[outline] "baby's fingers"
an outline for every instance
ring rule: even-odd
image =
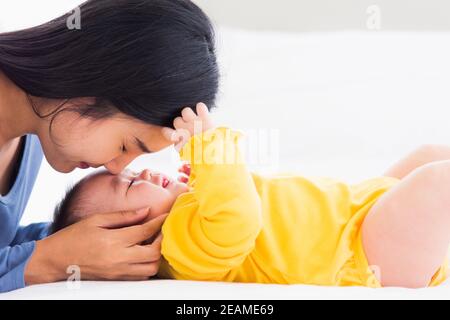
[[[185,122],[193,122],[197,117],[197,116],[194,111],[190,108],[184,108],[182,111],[182,117]]]
[[[198,103],[196,107],[196,109],[197,115],[203,119],[205,119],[209,118],[210,115],[209,110],[207,107],[204,103]]]
[[[164,137],[175,145],[175,150],[180,151],[184,145],[188,142],[191,136],[189,131],[185,129],[180,129],[174,130],[166,127],[162,129],[162,133]]]
[[[184,173],[185,174],[189,176],[191,172],[191,168],[189,163],[186,163],[182,165],[178,170],[178,172]]]
[[[200,103],[198,104],[197,105],[197,113],[200,118],[201,117],[203,129],[202,127],[203,132],[204,132],[210,129],[214,128],[214,126],[212,118],[208,108],[204,103]]]
[[[173,124],[176,129],[186,128],[186,123],[183,119],[182,117],[178,117],[174,119]]]
[[[163,127],[161,131],[164,138],[169,141],[174,143],[178,141],[177,137],[176,130],[172,129],[173,128]]]
[[[184,174],[180,174],[178,178],[178,182],[179,181],[183,183],[188,183],[189,179],[189,177],[188,176]]]

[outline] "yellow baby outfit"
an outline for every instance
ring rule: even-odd
[[[250,173],[242,159],[238,144],[240,133],[226,128],[218,128],[193,137],[181,152],[182,159],[191,162],[190,191],[178,197],[163,227],[162,252],[164,259],[158,276],[175,279],[286,284],[312,284],[316,285],[381,287],[373,273],[378,271],[369,267],[361,242],[361,226],[370,209],[380,196],[398,183],[399,179],[387,177],[376,177],[357,184],[350,185],[331,178],[309,178],[293,175],[263,176]],[[446,279],[446,265],[433,278],[431,285],[437,285]]]

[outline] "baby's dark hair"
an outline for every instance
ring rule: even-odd
[[[53,221],[50,226],[49,234],[53,234],[75,223],[80,220],[80,216],[82,216],[84,210],[82,194],[82,189],[85,183],[92,175],[85,178],[84,179],[68,188],[63,198],[56,206],[54,210]]]

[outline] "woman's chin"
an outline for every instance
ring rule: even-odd
[[[72,163],[68,162],[70,163],[58,163],[53,166],[52,167],[57,171],[65,174],[73,172],[76,169],[81,169],[78,164],[79,163]]]
[[[49,165],[55,170],[58,172],[66,174],[67,173],[69,173],[75,170],[78,167],[75,165],[71,165],[56,163],[49,161],[48,160]]]

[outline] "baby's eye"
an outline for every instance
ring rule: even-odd
[[[132,179],[129,184],[128,187],[127,191],[129,188],[130,190],[130,188],[134,182],[135,179]]]

